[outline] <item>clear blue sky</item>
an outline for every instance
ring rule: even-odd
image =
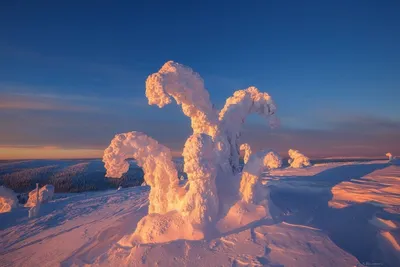
[[[0,1],[0,150],[4,153],[25,153],[25,148],[46,149],[46,153],[70,150],[77,155],[84,150],[101,150],[106,147],[115,133],[133,130],[144,131],[178,152],[190,132],[189,121],[174,104],[163,110],[148,106],[144,94],[144,83],[147,75],[157,71],[166,61],[173,60],[191,67],[202,76],[216,106],[222,107],[226,98],[236,90],[253,85],[271,94],[277,103],[282,125],[279,130],[270,131],[259,118],[252,116],[246,123],[243,139],[258,148],[271,147],[283,152],[290,148],[297,148],[316,156],[343,156],[379,155],[390,150],[400,155],[400,1],[234,1],[154,1],[6,1]]]

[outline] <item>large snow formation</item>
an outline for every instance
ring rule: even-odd
[[[7,188],[3,186],[0,186],[0,213],[10,212],[13,208],[17,207],[18,203],[18,200],[16,196],[12,190]]]
[[[202,238],[207,231],[207,226],[217,222],[227,211],[226,198],[232,203],[231,199],[242,194],[246,202],[257,203],[253,196],[259,185],[258,176],[265,167],[273,168],[278,166],[279,155],[271,154],[267,160],[264,154],[259,160],[259,153],[253,163],[248,162],[242,175],[239,172],[239,141],[242,125],[249,114],[256,113],[268,119],[273,127],[279,121],[274,117],[276,107],[271,97],[266,93],[260,92],[254,87],[236,91],[227,101],[220,113],[212,106],[208,93],[200,76],[189,68],[169,60],[157,73],[149,76],[146,81],[146,96],[150,105],[156,105],[161,108],[175,100],[182,108],[184,114],[190,118],[193,133],[186,142],[183,153],[184,161],[184,169],[188,177],[188,183],[183,187],[179,186],[178,173],[172,159],[170,150],[143,133],[131,132],[116,135],[104,153],[103,159],[108,177],[120,178],[130,168],[126,160],[132,157],[136,159],[138,165],[142,167],[145,174],[145,181],[151,188],[149,199],[149,214],[139,222],[135,233],[130,237],[125,239],[121,244],[126,245],[133,242],[164,242],[179,238],[196,239]]]
[[[290,167],[295,168],[301,168],[306,167],[311,165],[309,158],[304,155],[297,150],[290,149],[288,152],[290,158],[289,161]]]
[[[52,200],[54,193],[54,186],[52,185],[46,185],[39,189],[39,203],[41,204],[49,202],[51,200]],[[36,190],[36,188],[29,193],[29,197],[27,203],[23,206],[28,207],[32,207],[36,206],[37,201]]]

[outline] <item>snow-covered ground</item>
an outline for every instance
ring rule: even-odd
[[[130,248],[121,246],[118,242],[123,236],[134,232],[137,222],[147,214],[149,186],[86,193],[56,194],[54,200],[41,206],[40,217],[28,219],[28,209],[21,206],[8,213],[0,213],[0,266],[198,266],[308,266],[400,266],[400,166],[389,164],[385,161],[343,162],[320,164],[301,169],[288,168],[274,170],[263,175],[263,183],[270,191],[269,211],[271,216],[240,227],[233,227],[228,231],[197,241],[179,240],[161,244],[142,244]]]

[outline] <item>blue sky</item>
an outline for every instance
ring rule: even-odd
[[[133,130],[146,132],[178,153],[190,132],[189,121],[174,104],[163,109],[148,106],[144,94],[144,83],[147,76],[156,71],[169,59],[191,67],[202,76],[216,106],[222,107],[226,98],[236,90],[253,85],[271,94],[278,106],[278,114],[281,119],[281,129],[271,131],[260,118],[251,115],[245,126],[243,140],[259,148],[270,147],[282,152],[295,147],[315,156],[346,156],[379,155],[389,150],[400,155],[400,32],[400,1],[236,1],[140,1],[121,1],[117,4],[110,1],[6,1],[0,2],[0,151],[0,157],[11,155],[47,157],[69,149],[69,156],[100,155],[115,133]]]

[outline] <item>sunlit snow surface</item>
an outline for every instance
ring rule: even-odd
[[[400,236],[400,166],[382,161],[316,164],[311,167],[300,169],[279,169],[263,174],[264,185],[270,190],[269,211],[270,215],[244,226],[237,227],[233,224],[238,218],[231,220],[228,215],[222,225],[231,227],[225,231],[221,229],[205,240],[193,241],[181,240],[160,244],[139,245],[129,249],[118,244],[122,237],[133,232],[138,221],[147,214],[149,187],[145,186],[106,191],[74,194],[55,194],[53,200],[41,207],[39,217],[28,220],[28,209],[20,206],[7,213],[0,214],[0,266],[196,266],[344,266],[361,266],[371,264],[375,266],[400,266],[399,250]],[[264,210],[247,210],[255,216],[262,216]]]

